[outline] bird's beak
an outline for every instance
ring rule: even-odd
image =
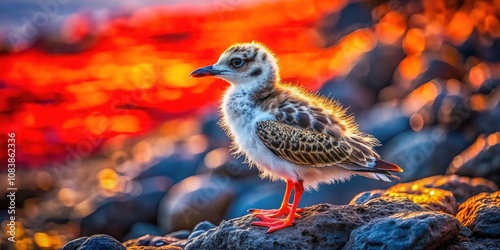
[[[198,77],[213,76],[218,75],[222,72],[219,70],[215,70],[213,67],[213,65],[209,65],[211,66],[208,66],[194,70],[189,76],[190,77]]]

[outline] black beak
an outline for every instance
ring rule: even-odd
[[[190,77],[198,77],[213,76],[218,75],[222,72],[221,71],[213,69],[213,66],[211,65],[209,66],[208,66],[194,70],[189,76]]]

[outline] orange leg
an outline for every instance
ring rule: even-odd
[[[252,223],[252,225],[259,226],[269,227],[268,231],[266,232],[270,233],[274,231],[282,229],[286,227],[292,226],[295,218],[295,215],[297,211],[297,207],[299,203],[301,197],[304,190],[302,181],[297,182],[293,183],[295,192],[293,202],[290,211],[286,217],[282,219],[270,219],[266,221],[256,221]]]
[[[287,180],[286,184],[286,188],[283,200],[279,209],[272,209],[268,210],[260,209],[249,209],[249,212],[253,214],[257,217],[263,220],[266,220],[266,218],[270,218],[277,217],[288,214],[290,211],[292,206],[293,205],[288,203],[294,184],[292,180]],[[297,213],[295,215],[296,218],[299,218],[301,216]],[[298,209],[297,212],[302,212],[302,209]]]

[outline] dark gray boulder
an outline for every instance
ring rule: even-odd
[[[349,240],[343,249],[435,249],[455,239],[458,235],[460,231],[460,224],[457,219],[447,213],[426,212],[406,212],[395,214],[386,218],[374,220],[352,231]]]
[[[194,249],[306,249],[341,249],[349,239],[350,232],[355,229],[375,219],[386,217],[397,213],[423,211],[422,207],[405,198],[391,197],[383,197],[368,201],[362,205],[350,205],[336,206],[328,204],[321,204],[305,208],[301,218],[296,219],[294,226],[290,227],[268,234],[265,227],[250,226],[252,222],[258,220],[253,215],[248,215],[227,221],[223,221],[219,226],[191,239],[186,246],[185,250]]]
[[[108,235],[102,234],[97,234],[92,236],[85,239],[78,248],[75,249],[79,250],[124,250],[126,249],[119,241],[112,237]],[[63,247],[63,250],[69,249],[73,249],[75,248],[71,248],[77,245],[75,244],[69,244],[72,243],[77,243],[73,241],[72,241]]]

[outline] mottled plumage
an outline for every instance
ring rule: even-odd
[[[317,188],[318,184],[345,180],[356,174],[375,179],[390,181],[389,177],[398,178],[390,173],[403,171],[397,166],[382,160],[372,147],[380,144],[375,138],[359,131],[352,116],[348,116],[342,106],[336,102],[288,84],[281,83],[278,66],[274,55],[262,44],[254,42],[232,46],[222,54],[216,64],[194,71],[191,75],[197,77],[211,75],[224,79],[232,85],[225,93],[221,107],[222,126],[232,140],[235,153],[244,155],[249,163],[258,167],[263,177],[268,177],[273,180],[282,179],[288,183],[281,209],[272,211],[256,210],[252,211],[264,221],[253,224],[270,227],[269,232],[291,225],[296,214],[298,204],[303,188]],[[292,189],[296,190],[293,205],[287,204]],[[284,219],[275,218],[285,214],[289,215]]]

